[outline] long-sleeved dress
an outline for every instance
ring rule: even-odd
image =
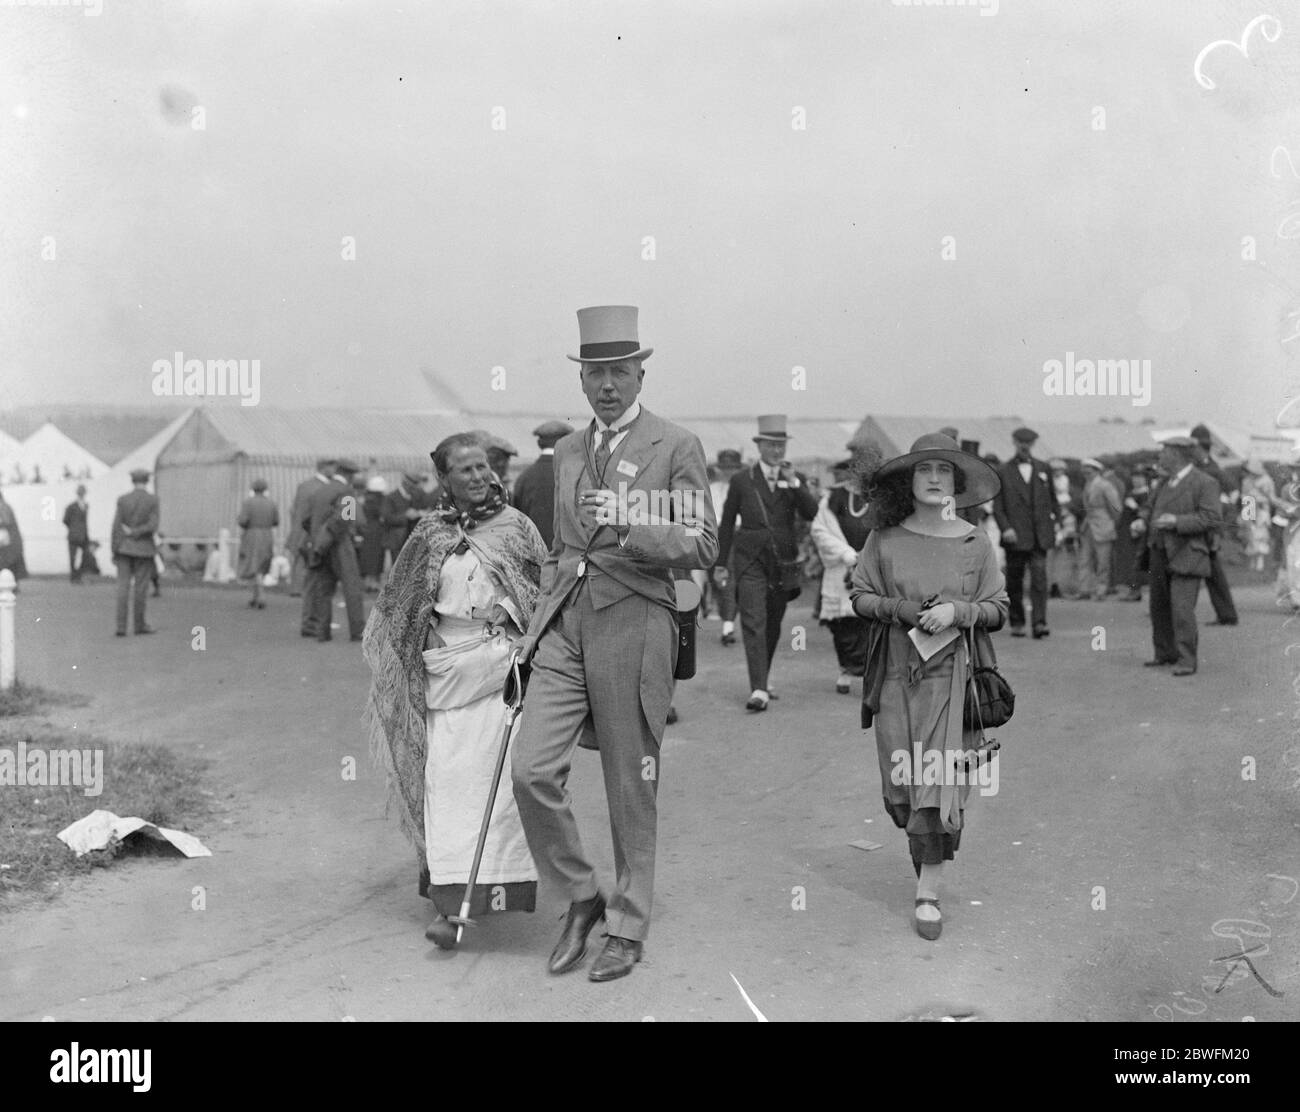
[[[246,498],[241,505],[237,521],[243,532],[238,560],[237,574],[240,579],[264,576],[269,569],[274,552],[274,529],[279,525],[279,513],[276,503],[262,493]]]
[[[945,776],[936,784],[919,771],[931,763],[924,755],[938,750],[939,761],[952,760],[946,755],[978,747],[978,733],[962,727],[967,653],[964,635],[924,662],[908,636],[922,603],[933,596],[954,604],[958,628],[1000,629],[1006,619],[1010,603],[988,535],[980,528],[958,537],[930,536],[897,525],[870,534],[854,571],[851,595],[858,613],[888,626],[888,637],[880,639],[888,657],[874,725],[885,806],[896,825],[907,831],[913,862],[934,864],[952,858],[959,844],[970,783],[954,783],[957,777]],[[907,754],[907,768],[913,772],[898,783],[899,753]]]

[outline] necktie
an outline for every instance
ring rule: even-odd
[[[610,443],[620,430],[608,428],[601,432],[601,442],[596,448],[595,458],[598,480],[603,482],[604,475],[611,455]]]

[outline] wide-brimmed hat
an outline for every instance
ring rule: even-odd
[[[723,449],[718,451],[716,461],[716,465],[721,468],[729,468],[738,469],[743,466],[743,461],[741,452],[734,449]]]
[[[786,430],[787,418],[786,414],[768,414],[758,416],[758,434],[752,438],[755,442],[762,440],[770,440],[783,441],[793,439]]]
[[[875,474],[876,481],[898,474],[909,473],[915,465],[928,459],[941,459],[949,462],[964,475],[966,489],[963,493],[955,495],[955,506],[959,509],[981,504],[994,498],[1001,490],[1001,482],[996,470],[974,455],[962,451],[956,441],[940,433],[922,435],[913,444],[909,452],[886,461]]]
[[[622,305],[608,305],[583,308],[577,311],[580,331],[580,349],[578,355],[567,355],[570,360],[581,363],[615,362],[625,359],[646,359],[653,353],[653,347],[641,348],[638,336],[638,307]]]

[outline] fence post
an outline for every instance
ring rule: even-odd
[[[2,569],[0,573],[0,690],[8,690],[14,686],[16,672],[15,649],[15,634],[16,580],[10,569]]]

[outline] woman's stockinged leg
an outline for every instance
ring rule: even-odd
[[[917,885],[916,895],[917,899],[938,899],[941,880],[945,862],[932,864],[922,863]],[[922,904],[916,907],[915,915],[918,919],[928,921],[940,920],[941,916],[940,909],[930,904]]]

